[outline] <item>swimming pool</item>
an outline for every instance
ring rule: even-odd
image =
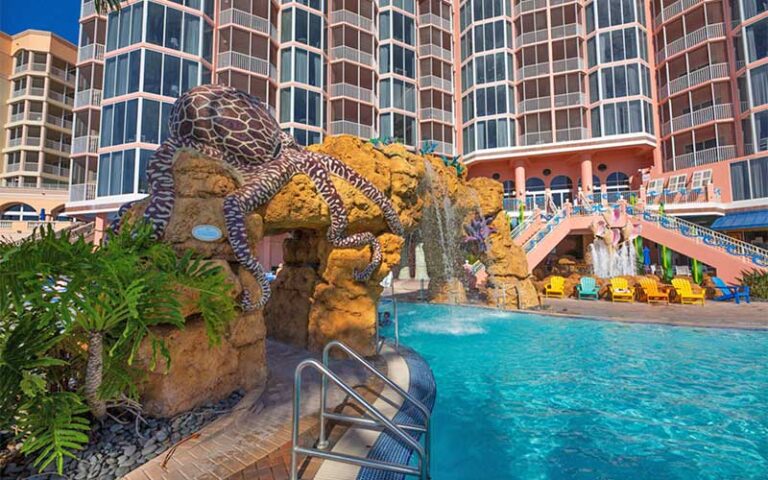
[[[401,342],[419,351],[433,369],[439,392],[433,417],[433,480],[559,479],[768,479],[768,332],[686,328],[604,322],[533,315],[482,309],[416,304],[399,304]]]

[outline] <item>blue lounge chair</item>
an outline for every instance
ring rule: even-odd
[[[576,286],[579,299],[586,298],[592,298],[597,301],[598,297],[598,290],[595,279],[591,277],[581,277],[579,285]]]
[[[739,304],[741,299],[745,299],[746,303],[750,303],[750,291],[749,286],[744,286],[728,285],[721,279],[717,277],[713,277],[712,280],[716,288],[720,291],[721,295],[713,298],[717,301],[722,301],[735,300],[735,304]]]

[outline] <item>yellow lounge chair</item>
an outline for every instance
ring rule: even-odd
[[[611,278],[609,289],[611,294],[611,302],[634,302],[634,296],[635,292],[634,288],[629,286],[626,279],[618,277]]]
[[[691,304],[700,303],[703,307],[705,300],[705,292],[703,291],[699,293],[694,293],[690,283],[687,279],[681,278],[672,279],[672,284],[675,290],[681,304]]]
[[[564,290],[565,279],[560,276],[552,276],[549,280],[549,284],[545,286],[545,297],[550,298],[550,297],[561,298],[565,297]]]
[[[656,281],[651,278],[641,278],[639,282],[641,286],[646,303],[662,302],[669,303],[669,292],[663,287],[660,289]]]

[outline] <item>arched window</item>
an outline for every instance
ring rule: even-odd
[[[593,175],[592,180],[593,190],[598,190],[601,183],[599,177],[595,175]],[[581,188],[583,187],[581,177],[579,177],[577,184],[578,187]]]
[[[545,207],[545,184],[542,179],[535,177],[526,178],[526,195],[525,199],[526,205],[526,209],[532,210],[537,206],[543,210]]]
[[[614,172],[609,174],[606,180],[606,185],[608,190],[617,191],[630,191],[629,181],[629,177],[625,173],[621,172]]]
[[[35,221],[39,220],[39,216],[34,208],[26,204],[20,203],[9,206],[4,210],[0,216],[0,219],[14,221]]]
[[[514,196],[515,188],[515,184],[513,180],[506,180],[503,182],[504,198],[510,198]]]
[[[572,180],[567,176],[561,175],[552,179],[550,186],[553,202],[559,207],[561,207],[565,201],[571,200],[572,196],[573,186]]]
[[[545,188],[545,184],[543,180],[539,178],[535,177],[531,177],[526,180],[526,191],[531,192],[544,192]]]
[[[63,222],[66,221],[74,221],[74,219],[65,215],[64,212],[65,205],[60,205],[51,210],[50,214],[50,218],[55,221]]]

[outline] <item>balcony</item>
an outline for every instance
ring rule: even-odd
[[[74,103],[74,99],[59,92],[51,90],[48,93],[48,98],[57,102],[72,106]]]
[[[22,145],[22,137],[16,137],[18,138],[13,138],[9,139],[6,145],[7,148],[12,148],[17,147]]]
[[[77,137],[73,139],[71,151],[72,155],[80,154],[85,153],[96,153],[98,148],[98,137],[95,135],[87,135],[83,136]]]
[[[537,9],[545,8],[547,4],[547,0],[524,0],[519,3],[515,4],[514,8],[514,12],[515,16],[519,15],[523,13]]]
[[[12,164],[8,164],[5,169],[5,173],[11,173],[19,171],[21,168],[21,163],[16,163]]]
[[[230,8],[221,12],[220,21],[220,25],[233,24],[242,26],[262,33],[271,37],[274,41],[278,41],[277,30],[267,19],[236,8]]]
[[[42,87],[29,87],[27,93],[28,95],[38,97],[44,97],[45,95],[45,89]]]
[[[656,56],[657,62],[661,62],[667,58],[688,49],[696,46],[710,39],[724,37],[724,23],[719,23],[705,26],[666,44],[663,49],[658,52]]]
[[[46,123],[67,130],[72,130],[72,121],[64,117],[55,116],[50,114],[46,115]]]
[[[332,84],[330,91],[332,97],[345,97],[352,98],[374,104],[376,99],[374,92],[370,89],[366,89],[361,87],[344,83],[337,84]]]
[[[25,64],[20,64],[15,66],[14,70],[14,74],[16,74],[21,73],[26,71],[30,68],[29,63],[23,63]]]
[[[95,199],[96,185],[95,181],[90,183],[72,184],[69,189],[69,201],[74,202],[91,200]]]
[[[550,71],[548,62],[544,62],[542,63],[524,66],[517,71],[517,75],[518,79],[522,79],[534,77],[546,74]]]
[[[99,107],[101,103],[102,90],[94,89],[88,89],[76,93],[74,101],[74,108],[79,108],[88,106],[93,107]]]
[[[433,13],[427,13],[419,16],[420,26],[432,25],[447,31],[450,32],[452,31],[452,27],[450,19],[443,18]]]
[[[329,19],[331,24],[342,23],[348,23],[361,29],[368,32],[373,31],[375,26],[373,20],[362,16],[357,13],[345,9],[332,11]]]
[[[41,72],[45,72],[47,69],[47,64],[45,63],[34,62],[31,64],[33,72],[34,71]]]
[[[363,125],[349,121],[333,121],[331,124],[331,135],[345,134],[352,135],[366,139],[374,137],[375,133],[373,127],[367,125]]]
[[[454,156],[454,148],[452,143],[444,142],[443,141],[429,140],[431,142],[436,146],[434,153],[449,156]]]
[[[551,28],[551,37],[553,40],[556,39],[574,36],[581,35],[583,31],[580,25],[573,23],[575,24],[570,24],[555,26]]]
[[[45,173],[61,177],[69,177],[70,170],[67,168],[58,166],[56,165],[44,164],[42,169],[43,173]]]
[[[52,66],[50,69],[50,73],[53,77],[58,79],[64,82],[71,84],[75,82],[75,74],[67,70],[57,67]],[[33,66],[34,69],[34,63]]]
[[[728,78],[728,63],[718,63],[720,64],[708,65],[669,81],[665,86],[662,86],[659,92],[660,100],[688,88],[696,86],[712,80]]]
[[[680,0],[666,7],[656,16],[654,21],[656,27],[660,26],[664,22],[678,14],[699,3],[703,3],[705,0]]]
[[[548,38],[548,33],[547,29],[535,30],[537,31],[527,32],[523,33],[516,38],[515,43],[515,47],[521,47],[525,45],[546,41]]]
[[[78,63],[92,60],[99,61],[103,61],[104,57],[105,46],[97,43],[92,44],[83,46],[78,49]]]
[[[582,127],[576,127],[574,128],[564,129],[560,129],[556,130],[556,142],[564,142],[580,140],[589,138],[589,129]]]
[[[272,80],[277,81],[277,73],[275,67],[266,60],[237,52],[230,51],[220,54],[218,58],[218,67],[223,68],[232,67],[248,71],[265,76],[269,76]]]
[[[586,97],[584,93],[580,92],[570,92],[572,93],[558,94],[554,96],[554,104],[555,108],[565,107],[570,106],[583,105],[586,101]]]
[[[421,121],[434,120],[450,124],[454,124],[454,117],[452,112],[436,108],[430,107],[420,109],[419,113]]]
[[[541,97],[523,100],[522,102],[518,103],[518,109],[519,113],[523,113],[538,110],[548,109],[551,108],[551,99],[550,95],[545,97]]]
[[[39,137],[31,137],[27,136],[25,142],[23,143],[27,146],[40,146],[41,142],[41,138]]]
[[[663,135],[668,135],[671,133],[701,125],[712,121],[729,119],[733,119],[733,109],[731,104],[719,104],[700,109],[689,113],[684,114],[674,118],[670,121],[666,122],[662,125],[662,131]]]
[[[674,156],[671,162],[665,160],[665,171],[677,170],[725,161],[736,157],[736,150],[734,145],[726,145],[702,150],[695,152]]]
[[[447,92],[452,92],[452,84],[450,79],[446,79],[432,75],[420,77],[419,82],[419,86],[422,88],[434,88],[443,90]]]
[[[426,56],[434,56],[442,59],[448,62],[453,62],[453,56],[451,51],[436,45],[430,45],[421,45],[419,48],[419,55],[423,57]]]
[[[26,172],[38,172],[39,166],[39,162],[25,161],[23,165],[23,171]]]
[[[552,61],[552,69],[553,73],[563,72],[568,71],[582,69],[583,67],[583,60],[579,57],[572,58],[568,58],[559,60]]]
[[[342,59],[365,65],[371,67],[375,67],[374,56],[370,53],[361,51],[356,48],[344,45],[331,48],[331,54],[332,60],[338,60]]]
[[[520,136],[522,146],[527,146],[545,144],[552,143],[552,131],[542,131],[538,132],[527,133]]]
[[[23,121],[25,116],[25,112],[19,112],[21,113],[11,114],[9,118],[9,123],[13,123]]]
[[[82,3],[80,16],[81,18],[86,17],[87,17],[96,13],[95,5],[95,1],[90,1]]]
[[[45,148],[47,148],[59,152],[63,153],[67,155],[71,152],[72,148],[71,144],[62,140],[58,140],[46,139],[44,144]]]

